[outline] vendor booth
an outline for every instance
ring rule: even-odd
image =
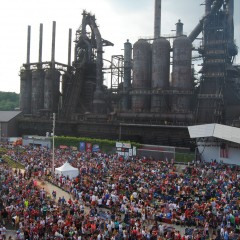
[[[76,168],[75,168],[72,166],[67,162],[65,163],[60,167],[55,169],[55,174],[59,174],[60,177],[62,175],[66,177],[68,176],[71,179],[77,177],[79,174],[79,170]]]

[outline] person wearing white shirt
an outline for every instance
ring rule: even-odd
[[[123,226],[121,222],[119,224],[119,232],[122,232],[123,230]]]
[[[185,216],[186,215],[182,214],[180,216],[180,225],[185,225]]]
[[[102,240],[103,238],[102,239],[102,234],[100,232],[97,237],[97,240]]]
[[[107,204],[105,205],[109,207],[110,203],[110,199],[108,199],[106,203]]]
[[[102,207],[102,198],[98,198],[98,207]]]
[[[107,225],[108,232],[111,233],[112,231],[112,226],[110,220]]]
[[[4,239],[3,238],[2,233],[2,226],[0,226],[0,240]]]
[[[5,240],[6,238],[6,230],[5,226],[1,226],[1,230],[0,231],[1,231],[2,239]]]
[[[159,224],[158,228],[160,236],[164,236],[164,226],[161,224]]]
[[[138,193],[137,192],[133,192],[132,194],[135,200],[136,199],[138,198]]]
[[[80,206],[80,212],[83,213],[84,213],[84,205],[82,203]]]

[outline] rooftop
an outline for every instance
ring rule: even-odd
[[[8,122],[12,119],[14,118],[22,112],[20,111],[0,111],[0,122]]]
[[[191,138],[198,138],[209,137],[213,137],[236,143],[240,143],[240,128],[233,127],[219,124],[214,123],[212,124],[207,124],[191,126],[188,127],[188,130]]]

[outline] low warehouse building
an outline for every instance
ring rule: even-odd
[[[20,115],[21,115],[21,111],[0,111],[0,140],[3,141],[8,141],[6,140],[10,137],[18,137],[18,131],[17,120]]]

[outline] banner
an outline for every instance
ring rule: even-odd
[[[120,142],[116,142],[116,148],[122,148],[122,143]]]
[[[68,149],[68,146],[64,145],[60,145],[59,148],[62,149]]]
[[[228,145],[226,143],[222,143],[220,147],[220,157],[223,158],[228,158]]]
[[[131,148],[131,143],[122,143],[122,148]]]
[[[133,145],[132,155],[135,156],[137,155],[136,151],[136,147],[134,146]]]
[[[85,142],[80,142],[79,147],[79,151],[84,152],[85,152],[86,148]]]
[[[77,147],[73,146],[70,146],[71,150],[73,151],[77,151]]]
[[[86,143],[86,152],[92,152],[92,143]]]
[[[92,147],[92,152],[99,152],[100,150],[100,148],[98,144],[94,144]]]
[[[129,155],[130,157],[133,156],[133,150],[131,149],[129,149]]]

